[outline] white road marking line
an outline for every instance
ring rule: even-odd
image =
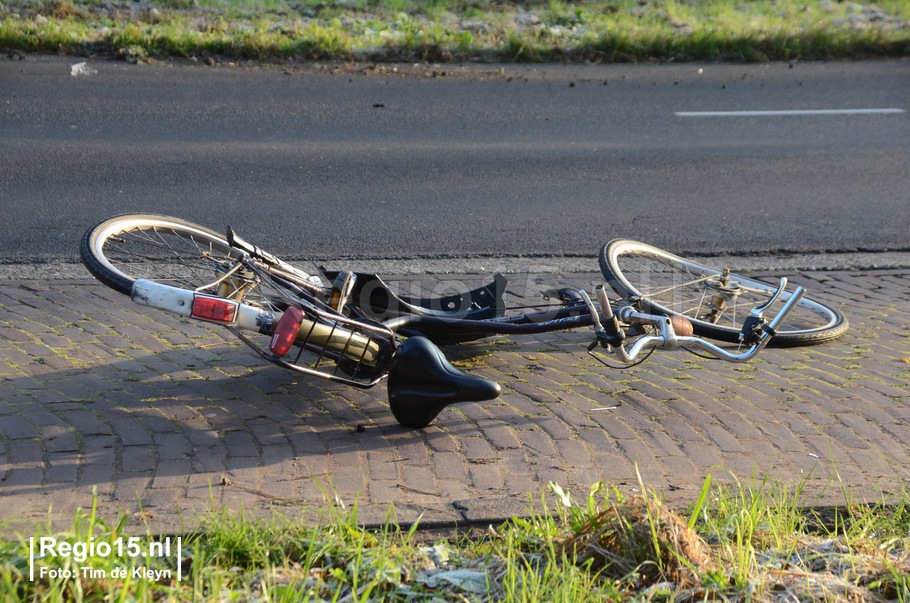
[[[876,109],[842,109],[820,110],[775,110],[753,111],[706,111],[684,112],[675,112],[675,116],[686,117],[741,117],[764,116],[806,116],[829,115],[859,115],[882,114],[900,114],[905,113],[905,109],[891,108],[880,108]]]

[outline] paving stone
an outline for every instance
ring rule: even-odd
[[[724,453],[717,447],[704,442],[692,441],[686,441],[681,444],[682,451],[692,462],[696,466],[700,468],[704,471],[710,468],[722,466],[724,461]]]
[[[44,442],[45,449],[50,453],[71,453],[78,452],[80,447],[78,442],[76,433],[72,427],[62,426],[57,425],[53,426],[45,425],[42,429],[42,438]]]
[[[122,451],[121,466],[121,470],[125,472],[137,472],[146,473],[153,472],[157,465],[156,451],[154,447],[144,446],[124,446]]]
[[[38,489],[44,480],[44,467],[43,466],[21,467],[9,467],[0,484],[5,495],[4,499],[12,497],[7,493],[16,492],[21,492],[29,493],[29,487]]]
[[[469,463],[468,468],[469,479],[468,483],[471,488],[482,494],[498,493],[504,491],[504,478],[502,469],[494,463]]]
[[[707,439],[715,445],[726,454],[729,453],[738,453],[745,452],[746,450],[735,435],[726,430],[724,426],[717,422],[701,425],[705,432]]]
[[[93,486],[111,483],[115,474],[116,456],[112,448],[108,454],[93,452],[89,452],[85,453],[82,464],[79,469],[79,479],[80,483]]]
[[[560,439],[556,440],[556,445],[560,456],[567,465],[577,468],[592,465],[591,452],[582,440],[575,438],[570,439]]]
[[[534,422],[554,441],[577,439],[578,428],[585,425],[577,423],[575,427],[562,420],[560,416],[552,417],[541,417]],[[587,422],[587,426],[592,426],[593,424]]]
[[[34,424],[22,416],[6,416],[0,424],[0,429],[7,439],[12,440],[39,438],[39,434]]]
[[[113,428],[114,433],[123,445],[128,446],[135,446],[152,445],[152,436],[140,420],[131,416],[114,416],[109,419]]]
[[[758,424],[758,429],[765,434],[766,438],[757,438],[761,440],[769,440],[773,443],[775,447],[785,452],[804,452],[806,449],[804,444],[793,433],[788,424],[777,420],[772,420],[768,421],[764,421]]]
[[[231,457],[241,457],[256,458],[260,455],[260,450],[251,434],[245,431],[232,431],[224,434],[223,438],[225,448]]]
[[[457,453],[460,448],[458,439],[452,434],[438,430],[431,426],[425,430],[427,446],[435,453]]]

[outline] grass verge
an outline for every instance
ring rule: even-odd
[[[148,0],[140,3],[94,0],[13,0],[0,4],[0,48],[11,54],[32,52],[114,56],[135,62],[152,58],[178,58],[213,61],[217,59],[269,61],[303,60],[412,61],[553,61],[590,62],[807,60],[910,56],[910,4],[904,0],[881,0],[874,4],[836,0],[778,0],[769,3],[744,0],[616,0],[495,2],[491,0],[267,0]]]
[[[339,511],[315,528],[276,514],[267,520],[217,509],[207,514],[198,533],[181,536],[182,555],[161,556],[164,541],[173,544],[173,537],[149,534],[141,538],[125,536],[125,516],[109,525],[92,510],[77,513],[69,529],[58,533],[43,528],[17,539],[0,541],[0,601],[492,601],[682,601],[687,600],[910,601],[910,493],[887,505],[860,505],[845,497],[845,507],[824,514],[800,506],[799,492],[767,482],[714,486],[709,476],[697,501],[682,513],[669,508],[656,493],[630,498],[597,483],[580,502],[554,483],[542,500],[544,511],[488,529],[482,537],[442,539],[429,544],[416,527],[401,528],[391,509],[385,525],[370,530],[357,524],[357,507]],[[45,539],[58,543],[52,554],[34,555],[35,579],[30,580],[30,543]],[[156,557],[129,556],[122,550],[153,551]],[[83,542],[82,557],[73,554]],[[41,567],[57,570],[52,576]]]

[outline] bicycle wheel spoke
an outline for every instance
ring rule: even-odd
[[[711,278],[715,278],[714,275],[709,275],[666,288],[662,290],[652,292],[645,295],[642,297],[658,297],[675,291],[681,289],[703,283]]]
[[[238,274],[242,266],[232,249],[198,237],[175,232],[169,229],[156,227],[122,233],[116,240],[116,249],[107,248],[107,256],[112,263],[135,276],[237,299],[242,298],[245,302],[273,310],[279,310],[286,306],[286,302],[282,305],[280,291],[265,291],[259,278],[245,278]]]
[[[135,230],[122,233],[110,242],[117,244],[106,249],[109,260],[113,263],[127,267],[129,272],[141,276],[154,276],[156,280],[197,287],[205,281],[211,281],[216,274],[219,261],[215,259],[216,255],[223,255],[225,259],[230,259],[230,254],[225,251],[217,254],[212,242],[201,241],[194,237],[180,237],[165,229],[153,228],[142,230]]]

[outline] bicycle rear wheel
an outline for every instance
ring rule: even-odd
[[[392,332],[379,326],[362,323],[336,312],[315,298],[279,277],[273,277],[248,261],[244,251],[231,246],[225,237],[209,229],[178,218],[148,214],[132,214],[110,218],[92,227],[84,236],[81,243],[81,256],[88,270],[104,284],[125,295],[131,295],[134,284],[140,278],[186,290],[229,299],[261,309],[268,319],[260,324],[258,333],[225,325],[265,359],[295,371],[360,387],[370,387],[383,378],[393,357],[396,344]],[[280,326],[284,314],[290,306],[299,307],[301,314],[293,340],[294,348],[278,353],[272,345],[271,336]]]
[[[625,299],[638,299],[643,310],[652,313],[683,316],[691,321],[696,335],[736,344],[744,320],[752,308],[766,302],[777,288],[772,285],[688,260],[646,244],[628,240],[613,240],[602,247],[599,258],[602,273],[612,288]],[[770,346],[783,347],[820,344],[841,336],[848,330],[848,321],[839,311],[804,297],[791,312],[770,342]],[[790,297],[786,291],[779,301],[782,305]]]
[[[129,214],[111,218],[96,225],[83,236],[80,249],[83,262],[89,271],[104,284],[125,295],[130,295],[134,281],[141,278],[190,290],[204,289],[208,293],[269,307],[275,306],[271,301],[276,296],[263,293],[255,284],[255,280],[241,269],[238,261],[242,253],[229,245],[225,237],[209,229],[178,218],[149,214]]]

